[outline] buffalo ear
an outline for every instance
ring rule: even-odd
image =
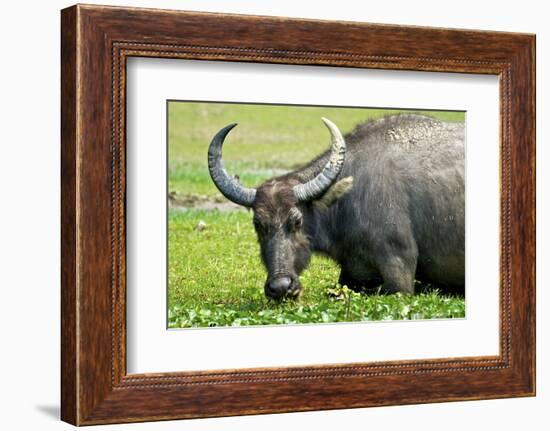
[[[325,194],[319,199],[314,201],[313,203],[316,207],[323,208],[328,208],[339,199],[348,193],[352,189],[353,183],[353,177],[349,176],[340,180],[331,186]]]

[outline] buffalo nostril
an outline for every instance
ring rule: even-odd
[[[267,283],[266,288],[266,294],[273,298],[280,298],[285,295],[288,291],[292,283],[291,277],[286,276],[282,276],[284,277],[279,277],[271,280]]]
[[[290,287],[291,283],[291,278],[287,276],[283,276],[285,277],[279,277],[275,279],[270,282],[270,286],[273,290],[278,291],[286,291]]]

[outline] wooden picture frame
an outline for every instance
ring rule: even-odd
[[[62,208],[62,231],[61,420],[80,425],[328,409],[526,396],[535,395],[535,35],[264,17],[79,5],[62,10],[61,34]],[[324,65],[361,68],[491,74],[500,77],[501,218],[500,223],[500,355],[487,357],[468,357],[371,363],[214,371],[143,374],[126,374],[125,185],[125,64],[130,56],[309,65]]]

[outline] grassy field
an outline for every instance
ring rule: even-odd
[[[359,295],[337,284],[339,270],[336,264],[326,258],[316,256],[301,278],[305,290],[299,301],[278,303],[266,300],[263,290],[266,274],[259,259],[259,249],[251,221],[252,213],[246,210],[219,211],[202,209],[203,202],[226,202],[212,183],[207,170],[206,155],[210,139],[221,127],[236,121],[241,124],[229,135],[224,151],[224,162],[230,174],[238,174],[242,183],[251,187],[274,175],[278,175],[306,162],[328,147],[328,134],[320,120],[321,115],[330,118],[347,134],[358,122],[388,114],[387,110],[345,109],[171,102],[169,108],[169,192],[173,199],[168,218],[169,260],[168,270],[169,328],[357,321],[464,317],[464,298],[444,296],[426,286],[418,286],[422,293],[410,297],[399,295]],[[445,120],[464,121],[464,113],[439,112],[430,114]]]

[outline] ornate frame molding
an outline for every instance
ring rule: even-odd
[[[62,419],[74,424],[89,424],[384,405],[533,395],[535,370],[534,285],[535,259],[534,35],[518,34],[212,14],[77,5],[62,12]],[[126,375],[125,193],[126,59],[131,56],[233,61],[492,74],[500,76],[501,130],[501,211],[500,352],[498,356],[300,367]],[[259,26],[272,30],[259,34],[253,30]],[[251,391],[262,395],[251,399],[245,395]],[[220,30],[204,34],[203,26]],[[328,37],[337,31],[339,39]],[[307,39],[315,33],[317,41]],[[307,390],[307,400],[300,395]]]

